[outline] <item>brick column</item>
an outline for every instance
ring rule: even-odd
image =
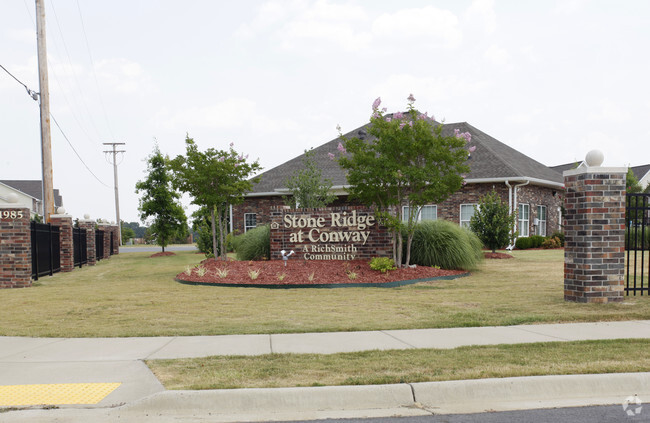
[[[0,288],[9,288],[28,287],[32,285],[31,278],[32,269],[31,250],[30,210],[10,204],[0,205]]]
[[[565,243],[564,297],[566,301],[597,303],[623,302],[625,269],[625,193],[627,168],[605,168],[597,166],[602,162],[602,157],[596,166],[586,166],[564,172],[566,190]]]
[[[113,254],[115,255],[119,254],[119,248],[120,244],[119,235],[119,227],[115,225],[116,226],[111,226],[110,229],[113,234],[114,239],[113,246]]]
[[[96,264],[96,252],[95,225],[96,225],[95,221],[87,219],[79,220],[79,227],[86,230],[87,248],[87,265],[91,266]]]
[[[110,257],[110,226],[107,224],[99,224],[98,229],[103,231],[104,232],[103,243],[104,248],[103,249],[104,254],[102,258],[103,259],[109,259]]]
[[[60,254],[61,272],[71,272],[74,268],[74,253],[73,230],[72,216],[63,214],[50,215],[50,222],[51,224],[60,228]]]

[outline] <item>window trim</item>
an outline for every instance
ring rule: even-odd
[[[538,224],[536,227],[536,233],[537,235],[546,236],[547,234],[547,225],[548,213],[548,209],[546,205],[537,205],[537,216]],[[543,207],[544,211],[544,219],[539,218],[541,214],[540,212]],[[543,234],[541,230],[541,229],[543,226]]]
[[[471,218],[474,214],[479,205],[478,203],[464,203],[459,205],[459,226],[468,228],[470,227],[470,224]],[[471,206],[473,207],[473,211],[472,215],[469,220],[463,220],[463,216],[462,209],[463,211],[463,206]],[[463,224],[463,222],[467,222],[466,223],[465,227]]]
[[[256,227],[257,227],[257,213],[244,213],[244,232],[245,234],[248,230],[253,229]],[[253,226],[248,226],[247,223],[247,216],[249,216],[251,215],[255,216],[255,225]]]
[[[424,220],[429,221],[438,220],[437,211],[437,205],[435,204],[427,204],[422,206],[421,206],[416,218],[416,222],[421,222],[422,220],[422,212],[425,206],[426,207],[432,207],[435,211],[435,219],[426,219]],[[402,206],[402,221],[405,222],[407,221],[407,210],[410,206]]]
[[[518,203],[518,207],[517,228],[519,233],[519,237],[526,237],[530,236],[530,203]],[[526,220],[524,220],[522,215],[523,215],[521,207],[523,206],[526,207],[528,211]],[[526,234],[524,235],[522,230],[523,222],[526,222],[525,226]]]

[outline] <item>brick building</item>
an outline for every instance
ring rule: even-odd
[[[466,185],[442,203],[424,206],[420,214],[420,220],[443,219],[467,226],[480,197],[492,190],[496,191],[509,206],[511,211],[518,214],[518,231],[520,236],[539,235],[549,235],[561,228],[561,208],[564,185],[562,174],[517,151],[465,122],[443,125],[443,135],[452,135],[455,129],[472,134],[471,144],[477,147],[468,160],[471,171],[466,177]],[[283,196],[291,195],[286,186],[287,179],[303,166],[303,154],[261,174],[261,179],[246,196],[244,203],[231,208],[231,229],[241,233],[256,226],[271,222],[271,208],[284,205]],[[332,190],[338,198],[331,206],[343,206],[351,204],[347,196],[347,179],[344,171],[328,157],[328,153],[338,154],[337,148],[340,138],[336,138],[314,149],[313,159],[322,172],[322,177],[333,182]],[[367,124],[346,134],[347,138],[357,137],[363,139],[368,138]]]

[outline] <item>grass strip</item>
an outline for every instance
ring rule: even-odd
[[[148,360],[147,364],[167,389],[184,390],[325,386],[386,384],[548,375],[617,373],[650,371],[650,357],[647,353],[650,340],[614,340],[540,343],[488,346],[474,346],[451,349],[429,349],[374,351],[325,355],[313,354],[273,354],[261,356],[219,356],[203,358],[167,360]]]
[[[393,288],[283,289],[200,286],[185,285],[173,281],[177,274],[199,263],[205,256],[191,252],[176,252],[175,256],[151,258],[152,253],[124,253],[74,271],[41,278],[33,288],[0,290],[0,335],[50,337],[115,337],[289,333],[493,326],[539,323],[640,320],[650,319],[650,296],[627,297],[622,304],[582,304],[565,302],[563,298],[563,250],[514,251],[514,259],[485,261],[471,276],[448,281],[434,281]]]

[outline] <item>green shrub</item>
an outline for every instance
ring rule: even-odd
[[[530,238],[531,237],[521,237],[516,240],[515,247],[522,250],[532,248],[533,242]]]
[[[443,269],[458,269],[469,270],[476,269],[483,257],[482,243],[475,234],[451,222],[442,220],[420,222],[416,225],[411,248],[411,263],[423,266],[438,266]]]
[[[373,270],[380,271],[381,273],[385,273],[389,270],[395,270],[396,268],[395,264],[393,259],[386,257],[375,257],[370,262],[370,268]]]
[[[544,236],[538,235],[533,235],[529,237],[531,240],[532,244],[531,248],[540,248],[545,240],[546,239]]]
[[[551,238],[558,238],[558,239],[560,242],[560,246],[563,247],[565,243],[565,236],[563,232],[557,231],[551,235]]]
[[[263,225],[250,230],[243,234],[233,238],[233,244],[239,260],[257,260],[270,259],[270,227],[267,225]]]

